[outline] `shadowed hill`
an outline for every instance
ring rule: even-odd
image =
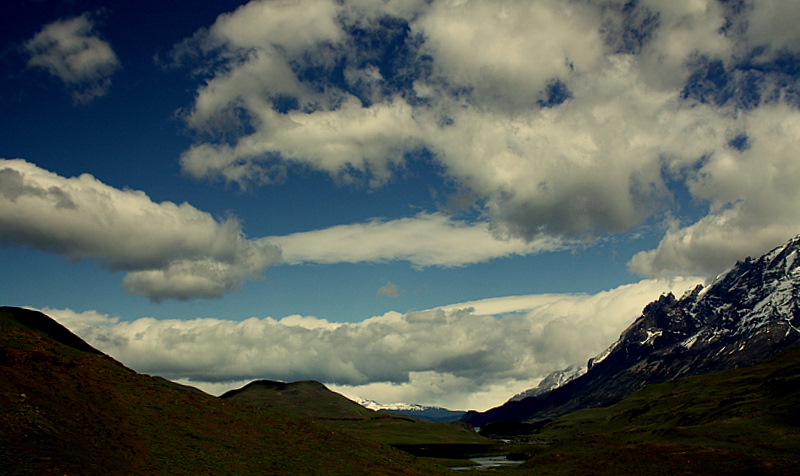
[[[264,409],[222,400],[160,379],[136,373],[94,349],[46,316],[38,312],[13,308],[1,308],[0,314],[0,467],[8,474],[380,474],[430,474],[438,469],[425,466],[409,455],[384,445],[355,438],[307,420]]]
[[[265,380],[253,381],[244,387],[226,392],[220,398],[271,410],[292,416],[309,418],[321,424],[358,436],[394,445],[452,444],[485,445],[491,442],[477,435],[470,426],[461,422],[434,423],[388,412],[370,410],[314,381],[303,381],[288,383]]]
[[[527,451],[534,457],[518,469],[527,474],[777,474],[795,474],[800,462],[800,417],[797,412],[800,401],[800,347],[794,347],[767,361],[751,366],[707,375],[687,377],[664,383],[651,385],[611,407],[578,411],[554,420],[528,439]]]
[[[31,331],[40,333],[64,345],[87,353],[99,355],[103,353],[94,348],[60,324],[48,316],[40,312],[28,309],[9,307],[0,307],[0,313],[9,320]]]
[[[265,408],[272,408],[277,410],[315,419],[336,420],[366,420],[376,417],[378,414],[337,393],[330,390],[320,382],[308,380],[288,383],[266,380],[260,380],[249,383],[244,387],[226,392],[220,398]]]

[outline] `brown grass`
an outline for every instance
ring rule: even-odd
[[[67,346],[17,321],[5,309],[0,316],[0,466],[9,474],[394,474],[434,474],[443,470],[385,445],[357,438],[307,420],[220,399],[166,383],[162,380],[135,373],[108,357]]]

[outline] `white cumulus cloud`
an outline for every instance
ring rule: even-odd
[[[72,90],[73,98],[77,103],[86,103],[99,96],[105,95],[110,87],[110,77],[120,66],[119,60],[108,42],[100,38],[95,30],[95,21],[89,12],[80,16],[56,21],[47,25],[31,39],[24,44],[24,48],[29,57],[28,66],[44,69],[62,81]]]
[[[629,264],[631,269],[642,274],[655,276],[682,273],[699,273],[713,277],[727,268],[736,260],[749,256],[758,256],[800,232],[800,209],[796,206],[800,201],[800,156],[795,145],[800,141],[800,111],[787,105],[777,104],[759,108],[740,115],[741,128],[749,133],[748,146],[744,151],[731,147],[721,148],[708,158],[692,175],[688,182],[693,195],[710,202],[708,214],[695,223],[685,224],[673,222],[656,249],[637,253]]]
[[[740,7],[712,0],[626,2],[617,0],[575,2],[537,1],[337,2],[330,0],[302,0],[295,2],[250,2],[176,47],[176,56],[206,58],[207,81],[198,87],[196,99],[186,112],[187,125],[198,132],[198,141],[180,157],[184,170],[195,177],[220,178],[246,187],[281,180],[297,166],[325,172],[337,181],[366,180],[370,186],[382,186],[416,151],[427,150],[435,168],[486,217],[495,235],[536,242],[546,235],[558,240],[584,239],[631,231],[646,223],[665,223],[665,236],[660,248],[634,258],[630,268],[649,276],[675,273],[696,261],[690,272],[709,273],[747,253],[756,254],[800,230],[800,218],[790,211],[763,213],[767,204],[797,195],[800,185],[789,179],[777,194],[778,177],[794,173],[788,158],[797,138],[791,127],[780,126],[779,119],[793,125],[800,111],[788,73],[758,63],[796,52],[791,1],[744,2]],[[696,262],[697,249],[681,244],[696,243],[748,237],[740,246],[723,246]],[[688,223],[676,198],[687,190],[693,207],[708,208],[697,223]],[[392,59],[369,49],[391,34],[402,36]],[[324,231],[338,240],[358,226],[366,233],[392,226],[389,221]],[[427,260],[399,250],[394,254],[422,266]],[[338,251],[341,261],[365,259]],[[299,243],[323,232],[291,237]],[[297,261],[318,261],[310,256],[295,255]],[[753,166],[763,186],[754,186]],[[766,176],[771,169],[788,172]]]
[[[395,284],[389,281],[387,283],[379,288],[376,293],[377,296],[394,297],[398,297],[401,295],[401,291],[399,287]]]
[[[263,268],[279,259],[280,253],[276,247],[250,241],[243,236],[239,222],[232,218],[220,221],[186,203],[154,202],[142,191],[114,189],[86,173],[78,177],[63,177],[20,159],[0,159],[0,235],[4,242],[57,253],[73,259],[94,258],[110,269],[128,271],[122,283],[131,292],[157,300],[167,298],[189,299],[199,297],[218,297],[236,287],[245,279],[258,274]]]
[[[636,318],[646,304],[668,290],[679,294],[698,283],[697,278],[670,281],[648,280],[592,295],[561,294],[512,297],[505,303],[500,299],[403,314],[391,312],[356,323],[338,323],[311,316],[288,316],[281,319],[253,317],[242,321],[219,319],[158,320],[146,317],[126,322],[90,311],[84,313],[63,309],[43,310],[94,346],[136,370],[186,382],[218,392],[247,380],[267,378],[288,381],[314,379],[327,383],[343,393],[387,402],[404,401],[460,408],[488,408],[529,387],[550,372],[575,363],[583,363],[615,341],[622,330]]]
[[[245,238],[239,221],[231,216],[221,221],[187,203],[153,202],[143,191],[115,189],[86,174],[76,177],[63,177],[21,159],[0,159],[0,230],[3,242],[56,253],[72,259],[96,259],[109,269],[126,271],[122,284],[131,294],[146,296],[152,300],[208,298],[220,297],[250,279],[257,278],[266,267],[280,262],[292,265],[406,261],[419,268],[434,266],[457,267],[517,255],[524,255],[563,249],[568,243],[546,236],[532,241],[497,236],[486,222],[471,223],[455,220],[441,213],[421,213],[412,217],[335,226],[330,228],[262,238]],[[383,294],[391,295],[388,287]]]
[[[405,260],[417,267],[442,266],[449,267],[466,265],[514,255],[523,255],[562,249],[567,245],[560,240],[544,236],[530,242],[511,237],[503,238],[493,233],[488,224],[483,222],[471,223],[455,220],[441,213],[421,213],[416,216],[391,220],[374,220],[364,223],[340,225],[324,229],[265,238],[260,241],[282,248],[284,261],[291,264],[310,263],[331,264],[335,263],[382,262]]]
[[[800,48],[800,31],[796,28],[800,18],[800,10],[794,0],[752,0],[746,4],[752,11],[745,26],[748,37],[754,46],[768,46],[773,54],[785,49],[797,52]]]

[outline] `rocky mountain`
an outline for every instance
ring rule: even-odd
[[[645,307],[642,314],[606,351],[589,361],[584,374],[542,393],[533,392],[482,413],[468,412],[462,420],[479,427],[495,421],[535,422],[566,414],[578,409],[611,405],[649,384],[664,382],[683,376],[706,374],[750,365],[773,356],[800,341],[800,235],[757,259],[746,258],[706,287],[698,286],[680,298],[667,294]]]
[[[512,397],[509,401],[519,401],[531,397],[536,397],[547,393],[585,374],[587,370],[586,366],[573,365],[563,370],[555,371],[548,375],[535,387],[522,392]]]
[[[356,399],[356,402],[363,407],[376,411],[381,411],[404,415],[433,422],[443,422],[459,420],[465,413],[464,411],[455,411],[440,407],[404,403],[382,404],[371,400],[361,399]]]
[[[526,442],[531,458],[519,468],[519,474],[620,475],[648,474],[671,475],[795,475],[800,464],[800,416],[797,411],[800,401],[800,346],[795,346],[774,357],[750,366],[709,374],[686,377],[648,386],[610,407],[587,409],[557,418],[529,433],[514,438],[519,442]],[[493,426],[524,427],[523,423],[499,422],[487,425],[485,430]]]

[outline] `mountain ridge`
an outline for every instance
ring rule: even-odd
[[[669,293],[648,304],[640,315],[607,350],[588,362],[585,373],[546,392],[507,402],[485,412],[468,412],[461,420],[477,426],[503,420],[529,422],[557,417],[578,409],[606,406],[617,402],[648,384],[664,382],[683,376],[705,374],[750,365],[770,357],[800,341],[800,235],[756,259],[748,258],[737,263],[707,286],[698,286],[684,294],[680,299]]]
[[[752,365],[709,374],[690,376],[650,385],[609,407],[580,410],[557,418],[517,438],[526,443],[532,457],[520,467],[520,473],[566,475],[598,474],[598,465],[602,465],[602,474],[663,474],[794,475],[800,461],[800,420],[796,411],[800,398],[800,346],[793,346],[775,356]]]
[[[0,312],[12,321],[25,328],[35,332],[40,332],[57,342],[69,347],[89,353],[94,354],[101,355],[103,353],[96,349],[62,325],[53,319],[38,311],[31,309],[6,306],[0,306]]]
[[[364,407],[375,411],[381,411],[408,416],[434,422],[443,422],[459,420],[466,412],[464,411],[452,410],[442,407],[403,403],[383,404],[370,400],[357,398],[353,401]]]

